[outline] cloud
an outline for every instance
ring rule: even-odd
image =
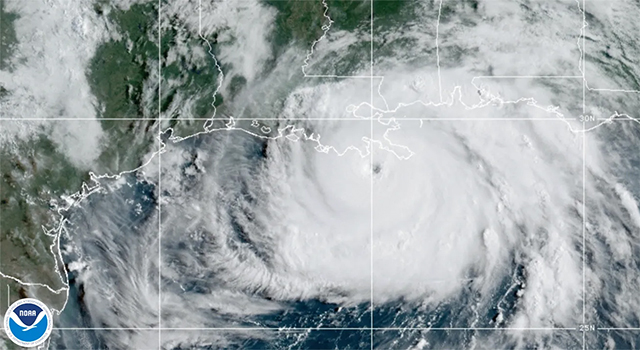
[[[54,140],[77,166],[84,168],[95,159],[98,153],[97,141],[103,135],[98,121],[88,121],[81,124],[60,123],[53,126],[47,125],[46,119],[56,118],[71,119],[81,118],[88,119],[95,118],[95,99],[91,93],[85,74],[86,67],[93,55],[97,46],[106,36],[106,29],[103,23],[98,19],[90,1],[61,1],[43,3],[33,1],[23,2],[10,2],[6,4],[6,11],[18,13],[18,18],[13,22],[18,40],[15,53],[10,62],[10,70],[0,72],[0,84],[9,91],[7,98],[2,101],[3,117],[19,119],[28,118],[38,119],[37,123],[52,131]],[[77,141],[87,142],[86,147],[70,147],[71,138]],[[71,137],[65,140],[57,137]]]

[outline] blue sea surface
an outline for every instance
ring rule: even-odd
[[[518,295],[526,280],[526,269],[516,263],[517,259],[513,256],[513,266],[505,274],[490,298],[482,298],[470,282],[451,297],[440,302],[426,304],[416,300],[396,299],[372,306],[369,302],[346,306],[319,299],[291,300],[273,300],[267,295],[252,291],[250,297],[276,303],[281,307],[268,313],[237,315],[212,308],[201,316],[210,319],[211,328],[224,327],[243,329],[260,329],[255,331],[216,330],[198,332],[192,331],[194,344],[177,343],[165,345],[166,349],[337,349],[406,349],[420,344],[457,349],[469,348],[474,344],[497,343],[506,348],[518,347],[501,331],[486,331],[505,326],[498,321],[498,315],[507,320],[517,311]],[[133,174],[125,175],[126,184],[110,192],[93,194],[79,207],[67,212],[68,232],[62,238],[65,264],[90,258],[94,280],[83,278],[84,270],[69,272],[69,301],[64,311],[56,320],[56,327],[73,328],[101,328],[115,325],[153,329],[157,324],[144,323],[146,319],[158,319],[154,315],[158,300],[139,302],[141,309],[129,310],[113,303],[120,298],[140,299],[145,295],[138,290],[121,290],[121,286],[130,283],[129,270],[139,257],[157,251],[157,245],[149,244],[157,238],[157,217],[159,204],[156,184],[142,180]],[[141,330],[68,330],[53,333],[52,342],[54,349],[77,349],[79,344],[86,349],[118,348],[112,341],[126,334],[149,332]],[[179,296],[183,293],[208,296],[227,283],[214,274],[204,275],[179,285],[170,278],[162,275],[163,294]],[[532,346],[543,344],[551,347],[560,344],[569,349],[581,344],[581,332],[566,331],[550,334]],[[179,242],[163,242],[163,259],[174,264],[181,263],[172,257],[182,251],[200,254],[198,245],[181,246]],[[258,164],[265,155],[263,142],[251,142],[252,136],[242,136],[246,151],[242,157]],[[87,305],[86,294],[97,288],[104,288],[114,299],[102,299],[99,305]],[[194,153],[200,148],[213,148],[200,138],[184,141],[184,149]],[[251,240],[244,236],[241,227],[236,226],[235,238],[242,244],[252,244]],[[181,183],[188,187],[198,180],[184,172]],[[150,272],[150,286],[157,286],[157,270]],[[224,346],[216,341],[204,342],[210,336],[216,339],[222,335],[225,339]],[[195,160],[186,158],[183,170],[195,164]],[[481,271],[470,271],[467,277],[471,281]],[[157,335],[151,334],[150,339],[157,341]],[[163,197],[173,196],[165,191]],[[138,318],[134,315],[152,315]],[[166,330],[168,339],[172,331]],[[251,193],[239,193],[247,197]],[[486,329],[464,329],[469,327]]]

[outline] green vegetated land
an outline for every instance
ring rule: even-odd
[[[110,9],[109,14],[103,13],[118,31],[122,39],[107,41],[99,47],[86,73],[93,92],[98,102],[97,109],[98,118],[109,118],[100,121],[105,134],[101,155],[91,168],[97,173],[113,173],[134,168],[140,165],[142,158],[156,147],[157,124],[152,120],[136,120],[157,115],[157,78],[152,78],[151,70],[157,69],[157,47],[155,38],[157,33],[157,9],[150,5],[133,5],[128,11]],[[62,196],[77,192],[89,177],[86,169],[77,169],[49,138],[50,124],[46,124],[41,127],[26,125],[37,129],[34,136],[4,144],[0,152],[0,255],[0,270],[8,274],[27,281],[46,284],[55,289],[62,287],[60,279],[53,271],[55,261],[50,249],[53,238],[44,234],[43,228],[52,229],[60,221],[55,210],[55,201],[60,202]],[[56,304],[65,298],[48,292],[43,288],[25,288],[6,279],[1,279],[10,285],[12,297],[31,296],[36,293],[53,307],[62,307]],[[15,32],[8,18],[16,19],[2,11],[3,21],[0,30],[3,40],[0,50],[4,54],[10,50],[15,40]],[[6,289],[3,285],[0,291],[1,300],[6,300]],[[104,3],[94,6],[97,12],[106,10]],[[58,121],[57,123],[83,123],[71,121]],[[10,98],[9,91],[1,90],[3,94]],[[6,60],[0,60],[4,69]]]
[[[162,118],[169,120],[168,126],[173,127],[177,135],[187,135],[202,130],[205,122],[202,118],[210,118],[214,112],[214,108],[222,105],[226,98],[216,91],[221,77],[214,59],[211,55],[210,50],[215,54],[217,47],[217,33],[203,39],[197,33],[190,31],[176,18],[167,18],[163,26],[161,45],[162,68],[161,111]],[[231,94],[235,93],[233,87],[243,82],[237,81],[232,85]],[[224,65],[223,61],[218,64]]]
[[[0,271],[17,278],[38,280],[55,288],[62,288],[62,283],[50,267],[54,266],[54,259],[49,250],[52,240],[44,234],[41,225],[52,221],[53,213],[48,209],[50,204],[42,198],[52,198],[49,194],[51,190],[46,184],[50,175],[54,181],[67,181],[66,175],[64,180],[54,175],[56,160],[41,156],[49,150],[56,152],[51,145],[47,145],[47,140],[39,138],[0,148]],[[19,17],[16,13],[7,12],[4,0],[0,0],[0,70],[7,72],[12,70],[11,60],[14,54],[17,41],[15,22]],[[25,287],[7,278],[0,278],[0,313],[4,313],[8,307],[5,301],[13,302],[22,296],[38,297],[56,307],[62,305],[60,297],[38,287]],[[0,100],[9,97],[10,92],[0,85]],[[36,155],[33,145],[43,148],[43,152]],[[44,170],[39,174],[33,169]],[[65,157],[57,157],[63,162]],[[6,346],[13,348],[11,343]]]
[[[322,61],[318,61],[313,58],[309,61],[310,65],[307,70],[307,74],[324,74],[349,75],[356,71],[363,69],[370,61],[369,27],[370,23],[370,2],[361,0],[327,0],[327,10],[321,1],[265,0],[266,4],[278,10],[272,41],[276,55],[279,54],[291,45],[295,45],[305,51],[310,50],[312,44],[323,35],[323,26],[329,24],[329,20],[324,17],[325,12],[332,20],[329,38],[333,32],[346,31],[362,36],[363,40],[342,50],[325,56]]]
[[[111,7],[107,2],[96,4],[94,9],[98,14],[106,17],[118,31],[119,38],[110,40],[100,45],[89,65],[87,75],[91,90],[98,100],[97,116],[106,135],[103,152],[100,156],[97,172],[117,172],[134,168],[140,165],[142,156],[157,147],[155,136],[159,130],[156,121],[150,119],[157,118],[157,87],[158,51],[157,4],[153,2],[132,5],[128,10],[122,10]]]
[[[203,121],[189,121],[193,118],[209,118],[213,112],[213,105],[222,108],[225,101],[232,101],[235,94],[247,83],[241,75],[231,78],[228,96],[214,95],[219,75],[213,60],[208,53],[209,48],[197,34],[187,30],[177,18],[163,18],[162,40],[158,49],[158,10],[156,1],[133,5],[125,10],[112,7],[108,1],[100,1],[93,7],[97,14],[104,17],[119,33],[98,47],[86,73],[91,89],[97,100],[96,112],[105,133],[102,151],[93,170],[98,173],[114,173],[139,166],[144,155],[155,149],[158,126],[154,118],[160,113],[168,121],[165,126],[175,126],[178,134],[188,134],[202,129]],[[28,140],[21,140],[0,150],[0,213],[2,221],[0,244],[2,271],[15,271],[17,276],[29,273],[29,278],[56,287],[61,286],[57,276],[51,271],[54,261],[49,249],[52,239],[44,234],[42,227],[52,228],[57,219],[50,200],[80,190],[82,182],[88,180],[87,171],[75,168],[46,136],[47,130],[43,128],[40,135]],[[325,10],[320,1],[275,1],[268,0],[267,4],[278,10],[273,41],[275,57],[290,45],[298,45],[305,50],[322,35],[322,26],[327,21],[322,15]],[[335,21],[334,30],[368,31],[370,12],[369,1],[333,1],[329,2],[329,14]],[[0,60],[3,70],[16,39],[12,24],[17,15],[2,12]],[[361,47],[354,47],[346,56],[345,70],[354,65],[348,61],[363,61],[362,54],[368,52],[368,44],[364,41]],[[402,6],[392,1],[375,2],[375,7],[382,19],[384,13],[397,13]],[[216,33],[206,38],[211,44],[214,55],[218,50]],[[161,98],[158,102],[158,70],[161,64]],[[12,296],[21,293],[20,286],[13,285]],[[223,70],[230,62],[220,62]],[[160,48],[161,62],[157,61]]]
[[[355,43],[343,48],[338,52],[332,52],[324,56],[321,62],[311,58],[307,73],[312,74],[322,74],[351,75],[368,69],[371,59],[371,0],[327,0],[328,11],[323,5],[322,1],[265,0],[265,3],[277,9],[276,26],[273,42],[276,47],[276,52],[289,45],[294,44],[305,50],[309,49],[314,41],[321,37],[323,33],[322,26],[330,22],[323,16],[326,10],[328,15],[333,21],[328,37],[335,33],[345,31],[357,36],[359,40]],[[391,29],[395,32],[414,17],[415,0],[399,1],[375,0],[373,4],[374,24],[373,33],[374,39],[374,58],[384,55],[391,55],[394,51],[384,46],[388,44],[383,37],[383,33]]]
[[[13,53],[13,46],[16,44],[17,40],[14,24],[15,20],[18,18],[17,14],[5,11],[5,0],[0,0],[0,70],[10,70],[9,61]],[[0,90],[0,98],[2,98],[2,90]]]
[[[75,191],[80,188],[82,181],[87,180],[86,174],[74,168],[47,138],[41,134],[30,140],[24,140],[11,146],[0,149],[0,195],[0,270],[7,274],[26,281],[46,284],[55,289],[63,287],[62,281],[54,272],[55,260],[50,247],[54,242],[53,238],[44,234],[44,227],[53,228],[58,219],[57,214],[53,209],[54,204],[51,200],[67,193]],[[7,279],[1,281],[9,284],[12,299],[17,299],[20,295],[40,298],[52,307],[61,307],[64,301],[63,296],[50,293],[44,288],[26,288]],[[6,289],[2,284],[0,291],[3,300],[7,300]],[[7,307],[0,302],[0,311]]]
[[[24,247],[30,240],[40,236],[42,224],[48,227],[53,223],[49,200],[81,190],[81,183],[88,180],[87,170],[76,169],[47,137],[48,128],[41,127],[39,136],[29,140],[19,140],[1,150],[2,180],[2,233],[11,233],[5,238],[14,240],[17,248]],[[126,11],[112,11],[109,18],[123,30],[121,40],[107,42],[99,47],[87,73],[93,92],[98,100],[98,113],[100,118],[144,118],[148,110],[157,111],[147,106],[144,90],[151,84],[149,77],[149,66],[153,66],[152,57],[157,57],[157,47],[147,36],[157,13],[152,6],[137,5]],[[153,121],[137,120],[101,120],[105,132],[104,147],[94,171],[98,173],[112,173],[137,167],[143,156],[156,147],[155,136],[158,130]],[[40,264],[34,255],[28,258],[41,268],[46,264]],[[42,255],[42,249],[48,249],[48,244],[40,244],[37,255]],[[73,121],[59,121],[58,123],[78,123]],[[127,48],[128,39],[134,44]],[[153,99],[149,104],[154,106]]]

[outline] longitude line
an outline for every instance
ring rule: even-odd
[[[4,0],[0,0],[0,28],[2,28],[2,15],[4,8]],[[2,237],[0,237],[0,271],[2,271]],[[0,32],[0,64],[2,64],[3,57],[2,56],[2,35]],[[10,305],[9,292],[9,285],[7,282],[7,309]],[[0,236],[2,233],[2,216],[1,209],[2,209],[0,206]],[[2,182],[0,179],[0,197],[2,194],[1,184]],[[0,69],[3,68],[0,65]]]
[[[583,132],[582,139],[582,149],[583,153],[582,172],[583,177],[582,182],[582,216],[583,220],[582,227],[582,310],[582,320],[583,328],[586,323],[586,220],[586,141],[587,135]],[[585,115],[586,111],[586,66],[585,62],[586,56],[585,46],[586,26],[586,0],[582,0],[582,15],[583,19],[582,24],[582,45],[581,52],[582,58],[581,62],[582,66],[582,76],[583,80],[582,85],[582,114]],[[586,340],[586,328],[584,328],[582,333],[583,350],[587,349]],[[586,127],[587,118],[583,118],[583,126]]]
[[[162,282],[162,278],[161,271],[162,261],[161,257],[162,245],[161,224],[162,186],[161,184],[162,180],[161,154],[162,152],[161,125],[161,103],[162,59],[162,55],[161,8],[161,0],[158,0],[158,117],[157,121],[158,127],[158,132],[157,136],[158,142],[158,220],[158,346],[160,350],[162,349]]]
[[[158,200],[158,328],[149,328],[158,330],[159,349],[162,349],[161,340],[162,327],[161,302],[161,268],[162,264],[161,255],[161,206],[162,188],[161,181],[162,177],[161,158],[162,142],[161,135],[162,131],[161,120],[161,75],[162,71],[161,24],[161,0],[158,1],[158,116],[156,120],[158,124],[158,187],[159,191]],[[373,228],[373,213],[374,209],[373,194],[373,121],[374,113],[372,107],[370,123],[370,171],[370,226],[371,254],[370,259],[371,277],[370,304],[370,328],[371,349],[373,349],[374,327],[373,280],[373,239],[374,235]],[[586,239],[586,137],[583,133],[583,192],[582,196],[583,216],[582,238],[583,272],[583,325],[586,321],[586,263],[585,259],[586,253],[585,243]],[[373,60],[374,20],[374,0],[370,0],[370,101],[373,108],[374,76]],[[582,44],[583,92],[583,115],[586,111],[585,60],[585,34],[583,30]],[[583,0],[583,22],[585,17],[585,6],[586,0]],[[583,332],[583,348],[586,349],[585,332]],[[9,287],[7,283],[7,300],[9,304]],[[0,267],[2,261],[0,248]],[[2,224],[0,215],[0,230]],[[1,23],[1,10],[0,12],[0,25]]]
[[[373,73],[373,53],[374,27],[373,23],[374,19],[374,0],[370,0],[370,81],[370,103],[371,107],[369,148],[370,156],[370,235],[370,329],[370,349],[374,350],[374,302],[373,298],[374,268],[374,260],[373,256],[374,252],[373,215],[374,210],[373,206],[374,201],[373,194],[373,123],[374,116],[373,101],[374,82]]]

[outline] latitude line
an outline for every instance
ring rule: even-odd
[[[305,75],[304,78],[327,78],[348,79],[380,79],[385,77],[383,76],[375,76],[373,74],[369,75],[357,75],[353,76],[335,75]]]
[[[529,328],[523,327],[507,327],[503,328],[479,327],[380,327],[373,328],[369,327],[165,327],[167,328],[160,328],[164,331],[260,331],[294,332],[311,331],[409,331],[502,331],[509,332],[532,331],[540,331],[544,332],[553,331],[572,331],[579,332],[579,328],[559,327],[533,327]],[[136,328],[126,327],[89,327],[81,328],[65,327],[55,328],[54,326],[53,330],[64,331],[152,331],[160,329],[156,327],[140,327]],[[614,328],[607,328],[608,331]]]
[[[561,121],[572,120],[576,121],[580,118],[570,117],[547,117],[543,118],[511,117],[473,118],[475,117],[462,118],[442,117],[438,118],[430,117],[397,117],[378,117],[376,120],[394,119],[398,121],[493,121]],[[0,118],[0,123],[7,122],[51,121],[49,122],[62,121],[155,121],[159,120],[156,118],[102,118],[98,119],[90,118]],[[251,121],[255,120],[260,121],[321,121],[369,121],[371,118],[345,117],[307,118],[291,118],[283,119],[263,117],[253,118],[237,117],[232,118],[236,121]],[[204,121],[211,120],[211,118],[200,118],[178,119],[164,118],[160,121]],[[619,118],[613,120],[631,120],[628,118]],[[221,118],[216,121],[228,121],[231,119],[223,119]],[[608,118],[598,118],[602,120],[611,120]]]
[[[153,118],[158,121],[158,125],[159,133],[161,130],[160,122],[161,120],[160,110],[159,110],[157,119]],[[401,120],[430,120],[427,118],[401,118]],[[586,151],[584,146],[586,141],[583,137],[583,168],[585,163],[586,159],[584,159],[584,154]],[[453,119],[439,118],[435,119],[435,118],[431,120],[437,120],[441,121],[450,120],[457,121]],[[158,91],[159,95],[159,101],[161,96],[160,94],[161,84],[159,83]],[[163,330],[161,329],[169,330],[172,328],[163,328],[160,326],[155,329]],[[584,312],[585,312],[584,307],[584,297],[583,300],[583,321],[585,317]],[[539,120],[532,118],[526,118],[520,120]],[[361,78],[369,78],[373,79],[373,75],[369,76],[365,76]],[[159,71],[161,72],[162,68],[159,59]],[[583,263],[584,265],[584,247],[585,247],[583,243]],[[247,118],[247,120],[255,120],[259,118]],[[159,236],[161,235],[160,226],[160,219],[159,222]],[[549,118],[549,120],[560,120],[557,118]],[[499,119],[502,120],[516,120],[512,118],[506,119]],[[474,119],[470,118],[465,120],[472,121],[476,119]],[[583,297],[584,295],[584,279],[583,281]],[[159,178],[159,186],[160,188],[161,175]],[[584,95],[583,97],[583,112],[584,110]],[[161,82],[161,75],[159,75],[159,82]],[[373,8],[373,0],[371,0],[371,5]],[[210,118],[202,118],[202,120],[207,120]],[[363,120],[358,118],[354,118],[354,120]],[[583,191],[585,183],[583,178]],[[185,328],[177,328],[177,330],[182,330]],[[373,28],[373,18],[372,19],[371,24]],[[583,232],[583,242],[584,244],[584,230]],[[159,308],[161,308],[161,302],[159,302]],[[433,330],[438,330],[433,328],[427,328]],[[496,329],[492,328],[489,330],[500,330]],[[159,19],[160,17],[160,7],[159,9]],[[317,120],[327,120],[326,118]],[[159,269],[161,269],[161,264],[159,264]],[[452,329],[446,328],[444,330],[450,330]],[[49,120],[58,120],[56,119],[46,119]],[[373,61],[373,56],[371,56],[371,60]],[[584,93],[584,84],[583,86],[583,95]],[[340,120],[345,120],[344,118],[340,118]],[[583,199],[583,208],[585,203]],[[161,317],[159,317],[159,321],[161,322]],[[160,163],[158,167],[161,169]],[[161,35],[160,30],[158,35]],[[373,45],[373,40],[370,44]],[[142,119],[134,119],[137,120],[144,120]],[[303,120],[310,120],[308,119],[300,119]],[[548,120],[546,119],[538,119],[541,120]],[[583,43],[584,41],[584,34],[583,36]],[[313,78],[315,76],[308,76]],[[371,122],[373,125],[373,118]],[[623,120],[629,120],[627,119],[620,119]],[[530,329],[523,329],[526,330],[532,330]],[[584,77],[584,71],[583,73],[583,79]],[[92,120],[98,120],[93,118]],[[373,200],[371,205],[373,206]],[[584,209],[582,213],[585,213]],[[159,294],[161,291],[159,288]],[[371,329],[375,329],[372,326]],[[420,329],[426,329],[425,327]],[[350,78],[355,78],[353,77],[347,77]],[[386,329],[384,328],[378,328],[381,329]],[[408,329],[406,328],[400,328],[403,329]],[[611,329],[616,329],[614,328],[608,328]],[[498,78],[497,76],[493,78]],[[273,119],[274,121],[278,119]],[[556,327],[552,329],[557,329]],[[521,328],[517,330],[522,330]],[[269,120],[272,120],[271,117]],[[158,143],[161,144],[161,141]],[[584,61],[583,66],[584,68]],[[584,170],[583,175],[584,177]],[[584,200],[584,193],[583,198]],[[584,276],[584,269],[583,274]],[[160,22],[159,25],[160,28]],[[571,77],[566,77],[569,78]],[[235,118],[238,119],[240,118]],[[159,161],[160,162],[160,157]],[[585,220],[587,219],[582,219]],[[159,299],[160,301],[160,296]],[[312,328],[307,328],[310,329]],[[373,343],[372,346],[373,348]],[[373,16],[373,12],[372,15]],[[160,281],[160,277],[159,280]]]
[[[476,76],[471,79],[539,79],[537,78],[544,79],[583,79],[583,76],[577,76],[569,75],[571,76],[553,75],[506,75],[502,76]]]
[[[585,174],[584,172],[586,159],[585,160],[586,148],[585,150],[586,141],[583,136],[583,277],[584,275],[584,251],[585,247],[584,242],[584,221],[586,221],[584,208],[585,204],[584,198],[585,184],[584,178]],[[359,77],[355,76],[343,76],[346,78],[368,78],[372,80],[377,77],[373,77],[373,0],[371,0],[371,5],[372,9],[371,18],[372,35],[371,42],[371,75]],[[429,120],[444,121],[448,120],[453,121],[476,121],[489,120],[487,119],[482,119],[466,118],[462,119],[442,118],[398,118],[398,120]],[[533,121],[556,120],[563,120],[558,118],[494,118],[493,120],[529,120]],[[303,119],[301,118],[302,121],[311,120],[365,120],[367,119],[355,118],[351,119],[343,118],[339,118],[335,119],[331,118],[319,118],[315,119],[307,118]],[[233,118],[237,120],[279,120],[274,118],[268,118],[264,119],[260,118]],[[585,306],[584,278],[583,281],[583,323],[585,319]],[[158,118],[153,118],[150,120],[157,120],[159,133],[161,132],[160,120],[162,120],[159,109],[158,114]],[[159,75],[159,85],[158,90],[159,104],[160,106],[161,88],[161,75]],[[370,329],[376,329],[389,330],[395,328],[373,328],[373,315],[372,313],[372,326]],[[540,77],[537,78],[577,78],[572,76],[562,77]],[[583,114],[585,110],[584,99],[585,84],[583,84]],[[165,330],[170,330],[174,328],[162,328],[160,324],[159,327],[152,329]],[[160,47],[159,49],[159,73],[161,73],[162,69],[160,62]],[[189,120],[208,120],[211,118],[195,118],[193,119],[186,119]],[[535,328],[524,328],[522,329],[508,329],[511,330],[535,330]],[[63,120],[60,118],[42,118],[45,120]],[[161,36],[160,27],[160,7],[159,10],[159,37]],[[481,78],[492,78],[499,79],[508,77],[478,77]],[[415,328],[419,329],[440,330],[437,328]],[[161,235],[160,218],[159,220],[159,240]],[[462,328],[466,330],[478,330],[478,328]],[[498,328],[488,328],[485,330],[503,330]],[[188,330],[191,328],[175,328],[177,330]],[[131,118],[131,120],[146,120],[141,118]],[[320,77],[326,77],[324,76],[306,76],[311,78]],[[159,186],[161,189],[161,176],[159,176]],[[300,328],[306,330],[316,330],[313,328]],[[87,118],[86,120],[99,120],[101,119],[90,118],[92,119]],[[615,329],[617,328],[601,328],[603,330]],[[37,119],[16,119],[19,120],[39,120]],[[565,328],[550,328],[552,330],[563,329]],[[373,129],[373,117],[370,121]],[[443,328],[443,330],[452,330],[452,328]],[[75,118],[69,118],[69,120],[79,120]],[[129,120],[127,119],[113,118],[119,120]],[[371,203],[373,215],[373,199]],[[369,329],[367,328],[359,328],[356,330]],[[373,106],[373,96],[371,96],[371,101]],[[582,78],[585,79],[584,69]],[[159,159],[159,169],[161,169],[160,162],[160,158]],[[159,309],[161,309],[161,302],[159,302]],[[7,120],[3,118],[0,118],[0,121]],[[520,78],[512,76],[507,78]],[[373,240],[372,242],[372,255],[373,253]],[[337,328],[341,330],[350,328]],[[373,277],[372,279],[372,289],[373,291]],[[92,328],[80,328],[89,330]],[[398,328],[404,330],[410,328]],[[584,58],[583,60],[582,64],[584,68]],[[373,138],[373,131],[371,131],[371,135]],[[373,187],[373,176],[371,179]],[[161,269],[161,265],[159,262],[159,269]],[[160,274],[159,276],[159,287],[160,285]],[[372,300],[372,311],[373,309],[373,298]],[[161,322],[161,318],[159,315],[159,322]],[[584,33],[582,39],[584,43]],[[158,144],[162,144],[161,139]],[[371,145],[371,151],[374,149]],[[60,328],[60,330],[65,330],[64,328]],[[215,330],[220,328],[211,328]],[[291,120],[299,120],[297,119],[288,119]],[[574,328],[566,328],[570,330]],[[635,328],[627,328],[631,330]],[[333,76],[325,76],[328,77],[335,77]],[[629,120],[627,119],[619,119],[622,120]],[[158,293],[161,293],[160,288]],[[160,216],[160,209],[159,211],[159,218]],[[371,345],[373,348],[373,341]],[[581,54],[584,56],[584,52]],[[370,195],[373,197],[373,193]],[[160,157],[160,152],[158,155]],[[371,219],[373,222],[373,217]]]

